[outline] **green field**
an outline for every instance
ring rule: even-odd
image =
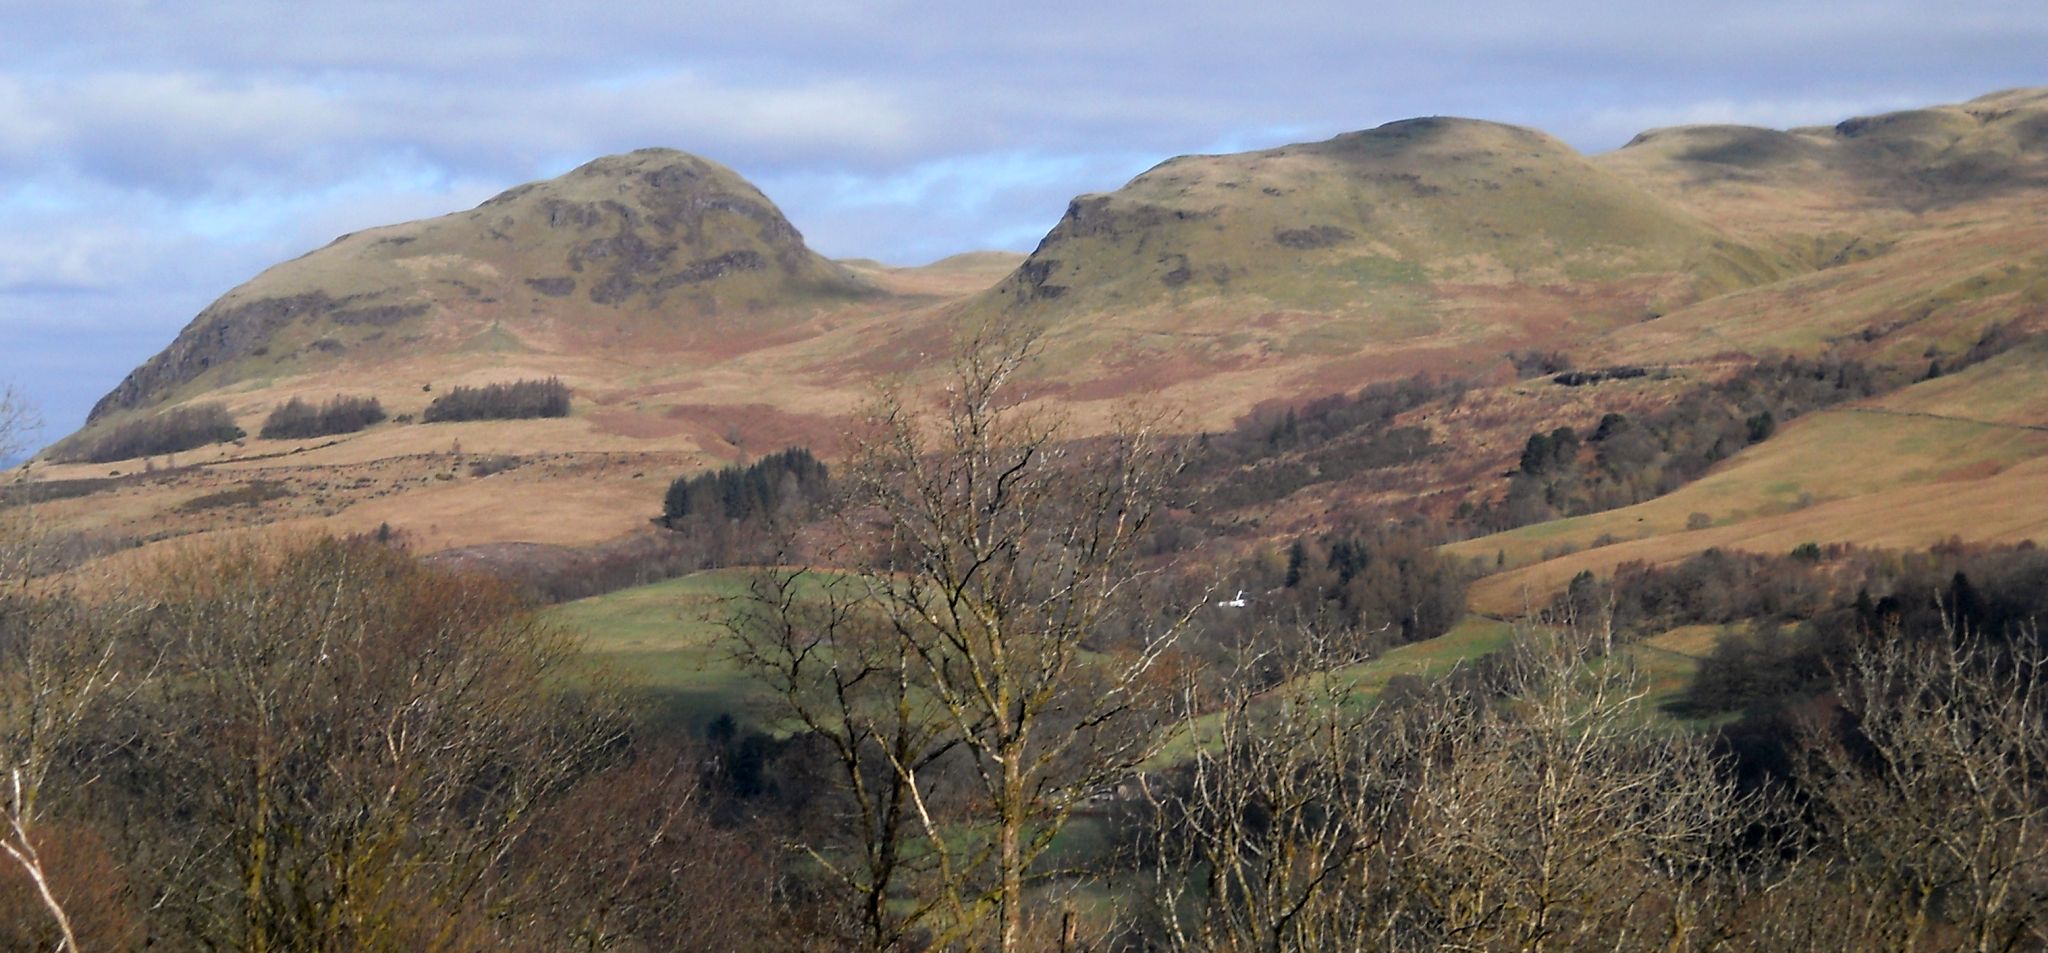
[[[1378,658],[1366,661],[1343,671],[1339,676],[1347,681],[1354,700],[1367,704],[1375,700],[1393,678],[1404,675],[1428,679],[1444,675],[1458,665],[1506,648],[1513,640],[1513,627],[1507,622],[1479,615],[1470,615],[1442,636],[1393,648]]]
[[[1345,686],[1345,704],[1371,705],[1394,677],[1406,675],[1427,679],[1445,675],[1459,665],[1507,647],[1513,640],[1514,631],[1511,623],[1478,615],[1470,615],[1443,636],[1395,647],[1382,655],[1339,670],[1332,675]],[[1214,715],[1196,719],[1192,727],[1168,741],[1152,763],[1163,766],[1185,759],[1207,742],[1203,740],[1214,732]]]
[[[1712,653],[1715,646],[1727,630],[1724,626],[1690,625],[1673,629],[1634,644],[1630,648],[1640,670],[1648,681],[1651,694],[1647,701],[1658,707],[1676,698],[1690,682],[1701,659]]]
[[[549,620],[584,639],[592,668],[618,678],[627,692],[645,705],[648,717],[657,723],[699,733],[705,724],[726,712],[744,720],[759,720],[765,698],[724,649],[722,621],[730,611],[732,601],[746,596],[749,570],[718,570],[613,592],[552,607],[544,613]]]
[[[570,602],[546,610],[545,618],[584,639],[591,669],[619,680],[655,723],[696,733],[722,713],[760,724],[775,722],[774,699],[763,692],[728,654],[723,624],[736,600],[746,598],[751,570],[734,569],[705,572]],[[1436,677],[1459,664],[1505,647],[1513,636],[1510,624],[1475,614],[1441,637],[1401,646],[1340,672],[1353,701],[1369,705],[1395,676]]]

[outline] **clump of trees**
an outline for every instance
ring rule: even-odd
[[[1842,726],[1810,726],[1791,760],[1798,790],[1809,793],[1817,845],[1790,879],[1794,897],[1830,893],[1840,898],[1832,910],[1799,910],[1807,922],[1788,924],[1789,930],[1808,934],[1805,948],[2014,950],[2048,947],[2048,750],[2048,653],[2032,625],[1991,636],[1950,626],[1933,639],[1891,637],[1889,644],[1863,644],[1838,670]]]
[[[1553,375],[1552,382],[1569,387],[1575,387],[1593,385],[1612,380],[1629,380],[1647,376],[1650,372],[1640,366],[1628,365],[1614,366],[1581,371],[1567,371]]]
[[[62,441],[50,450],[50,459],[57,462],[103,463],[132,458],[177,453],[212,444],[239,440],[246,436],[222,402],[211,402],[174,408],[151,417],[132,419]]]
[[[1525,629],[1482,679],[1389,685],[1374,704],[1358,705],[1341,673],[1360,657],[1344,640],[1323,637],[1292,658],[1279,688],[1226,690],[1209,715],[1188,725],[1208,741],[1182,765],[1144,779],[1145,798],[1126,815],[1140,833],[1128,845],[1147,902],[1127,935],[1134,946],[1171,949],[2026,949],[2048,943],[2040,899],[2048,888],[2048,801],[2039,783],[2048,766],[2048,720],[2042,711],[2042,644],[2030,628],[1991,642],[1950,628],[1931,640],[1869,632],[1838,668],[1840,709],[1790,728],[1787,783],[1748,789],[1704,737],[1670,733],[1640,717],[1648,685],[1597,623]]]
[[[1434,530],[1426,525],[1380,524],[1296,538],[1277,550],[1265,549],[1237,561],[1219,577],[1223,590],[1246,590],[1253,611],[1209,614],[1191,635],[1192,647],[1234,647],[1271,628],[1276,620],[1313,620],[1321,627],[1342,631],[1371,630],[1375,649],[1442,636],[1464,617],[1467,570],[1456,561],[1438,555]],[[1286,629],[1262,636],[1285,644]]]
[[[1203,742],[1182,765],[1147,777],[1131,820],[1139,833],[1129,846],[1145,901],[1131,930],[1153,949],[1692,949],[1707,944],[1735,906],[1733,853],[1760,806],[1717,775],[1705,745],[1660,731],[1635,715],[1644,684],[1635,671],[1604,657],[1609,644],[1599,627],[1531,628],[1491,672],[1485,693],[1459,692],[1447,684],[1386,691],[1374,705],[1358,704],[1342,672],[1360,659],[1360,647],[1341,635],[1313,633],[1274,688],[1254,692],[1246,678],[1232,678],[1211,713],[1187,725]],[[1239,673],[1263,672],[1274,660],[1255,648],[1240,659]]]
[[[1833,675],[1847,663],[1863,633],[1880,631],[1915,641],[1934,641],[1953,628],[1997,640],[2048,614],[2048,552],[2027,545],[1971,551],[1948,547],[1915,554],[1846,550],[1831,564],[1816,565],[1796,557],[1743,557],[1717,553],[1699,556],[1666,570],[1634,566],[1611,582],[1616,605],[1669,604],[1668,595],[1697,588],[1708,592],[1718,610],[1708,617],[1679,613],[1658,616],[1645,629],[1698,621],[1728,623],[1727,612],[1751,620],[1745,629],[1722,636],[1673,707],[1688,714],[1743,712],[1762,717],[1801,703],[1833,685]]]
[[[1584,571],[1550,605],[1552,613],[1606,613],[1625,635],[1646,635],[1688,625],[1715,625],[1727,628],[1674,707],[1693,715],[1770,710],[1806,699],[1831,685],[1832,673],[1846,663],[1864,633],[1881,631],[1916,640],[1933,640],[1949,629],[1996,635],[2021,629],[2048,615],[2048,553],[2029,542],[2011,546],[1972,547],[1953,541],[1917,553],[1806,543],[1778,556],[1713,548],[1670,564],[1624,562],[1606,579]]]
[[[316,405],[295,397],[274,409],[266,418],[258,435],[266,439],[301,439],[356,432],[387,419],[386,414],[377,398],[338,395],[326,402]]]
[[[1781,425],[1806,413],[1887,392],[1914,382],[1918,374],[1905,368],[1870,364],[1832,354],[1814,358],[1789,357],[1755,363],[1725,381],[1694,389],[1665,409],[1646,415],[1605,414],[1590,434],[1566,427],[1530,434],[1502,499],[1460,507],[1460,519],[1477,532],[1493,532],[1557,518],[1581,515],[1629,505],[1663,495],[1702,476],[1711,466],[1753,444],[1770,439]],[[1988,327],[1975,344],[1946,367],[1950,372],[1995,356],[2027,339],[2013,324]],[[1580,383],[1622,375],[1591,371]]]
[[[570,390],[558,377],[531,379],[473,387],[460,385],[433,400],[422,413],[420,419],[426,423],[461,421],[564,417],[570,413]]]
[[[178,505],[174,512],[189,513],[234,506],[255,506],[270,500],[294,496],[294,492],[282,482],[256,479],[234,487],[192,498]]]
[[[830,485],[828,468],[804,447],[791,447],[747,465],[733,465],[710,472],[680,477],[671,482],[664,496],[661,525],[680,530],[690,523],[711,520],[742,521],[769,519],[790,515],[792,510],[807,516],[810,507],[824,498]]]
[[[1566,426],[1529,435],[1503,499],[1461,508],[1461,519],[1476,531],[1492,532],[1552,519],[1603,511],[1660,496],[1702,476],[1710,466],[1774,434],[1778,426],[1805,413],[1885,392],[1910,382],[1910,375],[1895,368],[1873,367],[1845,357],[1791,358],[1754,364],[1725,381],[1691,390],[1665,409],[1646,415],[1605,414],[1590,434]]]

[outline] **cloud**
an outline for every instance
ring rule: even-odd
[[[655,144],[695,150],[756,180],[821,250],[911,263],[974,247],[1029,248],[1077,193],[1112,188],[1166,156],[1305,141],[1423,113],[1476,116],[1540,127],[1587,151],[1614,148],[1645,127],[1703,121],[1798,125],[2043,82],[2039,52],[2048,46],[2048,7],[2035,0],[1848,0],[1832,3],[1563,0],[1546,4],[1480,0],[1385,6],[1345,0],[1046,2],[1027,6],[893,0],[854,4],[801,0],[679,5],[667,0],[619,0],[589,5],[367,0],[52,3],[0,0],[0,335],[0,381],[31,373],[31,389],[105,391],[127,367],[55,369],[64,347],[129,364],[163,344],[206,301],[269,264],[361,227],[462,209],[499,190],[610,153]],[[91,347],[74,328],[122,335],[118,347]],[[68,397],[49,405],[52,429],[73,418]]]
[[[482,168],[517,177],[548,160],[692,138],[705,151],[721,150],[768,163],[829,154],[856,158],[897,157],[913,145],[928,147],[938,131],[920,127],[911,110],[859,80],[734,86],[687,70],[616,84],[585,82],[535,88],[476,82],[429,88],[400,77],[316,81],[302,78],[236,78],[191,72],[159,73],[114,72],[72,79],[0,77],[0,153],[18,173],[73,172],[109,183],[179,196],[258,191],[302,184],[312,188],[356,174],[365,165],[407,156],[457,172]]]
[[[1157,156],[1141,154],[1058,155],[1026,152],[1003,152],[942,158],[879,174],[833,171],[765,175],[757,183],[788,212],[811,246],[833,257],[877,257],[894,264],[920,264],[968,249],[1029,250],[1059,218],[1076,192],[1113,190],[1157,161]]]

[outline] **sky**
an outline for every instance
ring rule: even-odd
[[[915,264],[982,247],[1029,251],[1076,194],[1112,190],[1165,157],[1306,142],[1415,115],[1464,115],[1543,128],[1585,152],[1612,150],[1646,127],[1731,121],[1782,128],[1963,99],[2014,86],[2048,85],[2048,4],[2037,0],[1734,0],[1458,0],[1389,4],[1342,0],[991,3],[792,0],[508,3],[504,0],[0,0],[0,381],[40,410],[40,443],[75,430],[94,401],[170,340],[207,303],[261,270],[355,229],[462,210],[518,183],[556,175],[597,156],[648,146],[678,147],[727,164],[759,185],[822,254]]]

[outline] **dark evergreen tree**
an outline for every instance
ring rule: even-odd
[[[665,493],[661,523],[678,530],[694,518],[718,517],[733,523],[773,517],[789,506],[807,506],[822,499],[829,486],[829,470],[807,450],[796,446],[765,457],[751,465],[732,465],[716,471],[676,478]]]
[[[570,389],[558,378],[551,377],[544,380],[523,380],[480,387],[458,386],[430,403],[421,416],[421,420],[428,423],[466,420],[543,418],[568,416],[570,409]]]

